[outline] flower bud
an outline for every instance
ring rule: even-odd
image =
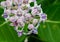
[[[10,15],[11,14],[11,10],[7,9],[7,11],[5,8],[4,13],[7,13],[5,14]]]
[[[37,34],[38,34],[38,33],[37,29],[33,29],[32,33]]]
[[[28,12],[28,14],[25,14],[25,19],[28,20],[32,17],[31,16]]]
[[[11,10],[12,15],[13,14],[17,14],[17,10]]]
[[[40,14],[39,13],[38,9],[36,8],[37,7],[33,8],[31,13],[32,13],[33,16]]]
[[[4,14],[3,17],[6,18],[9,16],[6,14]]]
[[[18,24],[20,22],[24,22],[25,20],[24,16],[22,16],[18,19],[17,20]]]
[[[5,1],[3,1],[2,3],[1,1],[1,6],[6,7]]]
[[[18,23],[22,22],[22,19],[18,19],[17,21]]]
[[[29,24],[28,27],[29,30],[34,29],[34,25],[33,24]]]
[[[45,21],[47,19],[47,15],[45,14],[40,14],[40,19],[41,21]]]
[[[21,21],[22,22],[18,23],[21,28],[23,28],[25,25],[25,23]]]
[[[6,3],[5,3],[7,7],[13,6],[12,5],[12,1],[6,1]]]
[[[23,32],[21,31],[18,32],[18,37],[22,36]]]
[[[21,16],[20,19],[22,19],[23,23],[25,21],[25,17],[23,16]]]
[[[36,25],[38,23],[38,19],[33,19],[33,25]]]
[[[17,20],[16,17],[11,17],[10,16],[9,21],[14,22]]]

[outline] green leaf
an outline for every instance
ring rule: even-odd
[[[40,2],[42,5],[42,7],[45,14],[46,12],[48,20],[47,19],[46,23],[40,23],[40,26],[38,30],[40,30],[38,32],[40,33],[38,34],[40,38],[41,36],[41,39],[46,41],[47,42],[60,42],[59,38],[60,40],[60,25],[59,27],[60,23],[60,1],[58,0],[41,0]],[[51,20],[51,21],[50,22],[50,20]]]

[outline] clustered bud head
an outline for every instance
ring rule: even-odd
[[[28,35],[32,33],[37,34],[38,34],[38,30],[37,30],[39,25],[41,24],[39,23],[43,21],[44,23],[47,18],[47,15],[44,13],[43,12],[41,6],[41,4],[39,5],[38,6],[36,0],[7,0],[5,1],[4,1],[0,3],[4,10],[3,16],[6,21],[8,21],[8,20],[12,23],[10,25],[15,27],[13,28],[17,31],[18,37],[22,36],[24,33],[24,35]],[[24,31],[24,28],[25,24],[28,24],[27,27],[29,31],[27,32]],[[30,4],[32,2],[34,2],[34,6],[31,7]],[[21,30],[18,29],[20,26]],[[29,13],[29,11],[30,11],[30,12]]]

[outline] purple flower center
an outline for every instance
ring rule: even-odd
[[[32,32],[32,33],[36,34],[38,32],[35,28]]]
[[[22,36],[22,32],[18,32],[18,36]]]
[[[42,19],[45,19],[46,17],[47,16],[42,16]]]
[[[45,19],[46,17],[46,15],[45,14],[41,14],[42,19]]]
[[[2,16],[5,18],[9,17],[8,16],[6,13]]]
[[[19,25],[18,24],[16,20],[13,24],[15,26]]]
[[[17,16],[22,16],[22,14],[17,14]]]

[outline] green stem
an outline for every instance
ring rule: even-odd
[[[53,23],[60,23],[60,21],[56,21],[46,20],[46,22]]]
[[[1,27],[10,21],[5,21],[7,22],[3,22],[0,26]]]

